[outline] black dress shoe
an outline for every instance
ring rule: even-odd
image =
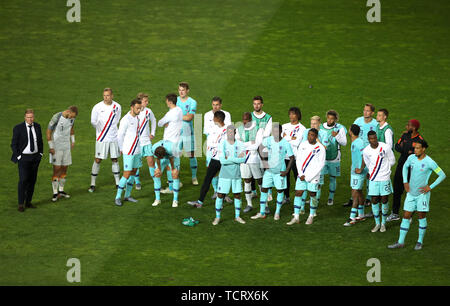
[[[31,203],[28,203],[24,206],[26,206],[26,208],[38,208]]]
[[[21,206],[19,203],[18,210],[20,212],[24,212],[25,210],[25,208],[23,204]]]

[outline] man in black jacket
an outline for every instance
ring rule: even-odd
[[[36,208],[31,202],[37,177],[38,169],[43,153],[43,144],[41,128],[39,124],[34,121],[34,111],[28,108],[25,112],[25,122],[20,123],[14,127],[12,140],[11,144],[12,154],[11,160],[15,163],[18,163],[19,174],[18,193],[18,202],[19,206],[18,210],[21,212],[25,212],[25,207],[30,208]]]
[[[403,167],[409,155],[414,154],[414,143],[420,139],[424,140],[418,131],[420,125],[419,121],[415,119],[410,119],[407,125],[407,131],[403,133],[401,137],[395,145],[395,150],[401,154],[399,160],[398,158],[397,166],[394,178],[394,183],[393,208],[392,213],[387,218],[387,222],[393,221],[400,220],[399,215],[399,211],[401,203],[401,198],[404,191],[404,188],[402,172]],[[408,182],[409,180],[409,170],[408,172]]]

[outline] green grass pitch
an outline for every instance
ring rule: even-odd
[[[119,208],[114,206],[115,189],[109,159],[102,163],[95,194],[88,193],[93,156],[95,133],[89,122],[92,106],[102,99],[102,88],[111,86],[125,113],[132,98],[141,91],[150,93],[150,106],[159,120],[166,111],[163,96],[176,91],[178,82],[187,80],[191,86],[190,95],[198,101],[198,114],[210,110],[210,97],[217,95],[223,98],[223,108],[231,113],[233,121],[240,121],[242,112],[252,110],[251,100],[254,95],[264,96],[264,110],[282,124],[288,121],[287,109],[291,106],[300,106],[306,126],[310,116],[323,115],[330,107],[340,112],[340,122],[348,127],[362,112],[363,105],[369,102],[388,109],[397,139],[409,118],[421,120],[421,133],[430,144],[428,152],[448,175],[450,171],[449,137],[447,132],[450,88],[449,22],[450,2],[441,0],[381,1],[381,23],[368,23],[366,1],[358,0],[334,1],[301,0],[245,1],[231,0],[171,1],[81,1],[81,23],[67,23],[65,1],[9,1],[0,3],[0,140],[1,144],[0,217],[0,285],[67,285],[68,258],[79,258],[81,262],[81,285],[368,285],[366,261],[377,257],[381,263],[381,285],[449,285],[449,179],[432,191],[431,204],[423,251],[413,251],[419,225],[415,218],[406,240],[407,248],[392,251],[385,247],[398,239],[399,222],[390,223],[386,233],[370,233],[373,219],[349,228],[342,227],[350,210],[341,206],[349,197],[349,145],[342,150],[342,175],[339,179],[334,207],[324,204],[329,192],[325,185],[315,224],[306,227],[304,215],[299,226],[287,227],[293,204],[283,206],[281,220],[252,220],[245,214],[246,225],[233,223],[233,206],[225,204],[222,223],[214,228],[211,224],[215,214],[209,191],[204,209],[192,209],[185,201],[198,199],[199,188],[190,183],[189,160],[182,158],[180,208],[171,208],[171,195],[162,195],[163,205],[151,207],[154,197],[147,166],[142,169],[143,189],[132,193],[140,202]],[[39,209],[17,212],[17,166],[10,162],[12,127],[23,120],[24,108],[36,109],[36,120],[45,129],[52,114],[73,104],[81,109],[76,124],[76,144],[66,186],[71,199],[51,203],[51,166],[48,162],[48,146],[44,140],[45,155],[40,166],[34,201]],[[181,225],[182,219],[189,216],[199,219],[201,223],[192,229]],[[205,158],[200,157],[198,178],[200,182],[205,173]],[[161,139],[163,130],[157,129],[157,139]]]

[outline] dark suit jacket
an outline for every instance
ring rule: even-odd
[[[24,121],[13,128],[13,135],[11,143],[12,154],[11,161],[17,164],[18,160],[17,157],[21,155],[23,151],[26,147],[29,141],[28,136],[27,127]],[[40,125],[34,121],[34,128],[36,133],[38,149],[38,153],[43,154],[43,141],[41,129]]]

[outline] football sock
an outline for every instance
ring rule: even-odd
[[[252,206],[252,198],[251,183],[248,183],[244,182],[244,187],[245,195],[247,203],[248,206]]]
[[[403,218],[400,227],[400,232],[398,242],[400,244],[404,244],[404,241],[410,226],[410,224],[409,219],[407,219]]]
[[[306,190],[304,190],[301,198],[301,210],[305,211],[303,210],[305,210],[305,206],[306,200],[308,193]]]
[[[336,177],[334,176],[330,176],[329,193],[329,199],[331,199],[333,200],[335,195],[336,187]]]
[[[149,167],[149,170],[151,178],[154,179],[155,169],[155,167]]]
[[[365,207],[363,204],[359,204],[358,207],[358,216],[360,217],[364,217],[365,213],[364,211]]]
[[[369,200],[370,202],[371,198],[369,195],[369,181],[370,180],[366,179],[366,200]]]
[[[284,198],[284,192],[280,192],[282,193],[277,193],[277,198],[276,209],[276,213],[274,213],[280,215],[280,211],[282,206],[282,202]]]
[[[294,201],[294,214],[297,219],[299,218],[300,208],[301,210],[301,204],[302,200],[301,197],[297,196],[295,196]]]
[[[216,218],[220,218],[221,216],[221,212],[223,204],[223,198],[221,198],[217,197],[215,202],[216,214]]]
[[[251,183],[251,185],[252,193],[256,194],[256,180],[252,178]]]
[[[234,198],[235,212],[235,218],[238,218],[240,216],[241,204],[241,199]]]
[[[213,176],[212,182],[212,186],[214,190],[214,192],[217,192],[218,182],[218,178],[216,175],[214,178]]]
[[[59,192],[63,192],[64,190],[64,188],[66,180],[66,175],[64,174],[60,176],[59,181]]]
[[[350,219],[354,219],[356,218],[357,210],[358,212],[357,208],[354,208],[352,207],[350,215]]]
[[[173,199],[174,201],[178,201],[179,189],[180,183],[180,179],[174,179],[173,182],[173,193],[174,191],[173,196],[174,194]]]
[[[196,178],[197,176],[197,161],[196,157],[190,157],[190,166],[192,174],[192,178]]]
[[[155,196],[155,200],[160,200],[161,181],[161,178],[154,177],[154,188]]]
[[[382,219],[381,223],[384,224],[386,223],[387,216],[389,215],[389,204],[388,202],[386,203],[382,203],[382,216],[381,221]]]
[[[126,178],[122,176],[122,177],[119,182],[117,191],[116,195],[116,199],[120,199],[123,191],[125,188],[127,181],[127,179]]]
[[[95,186],[96,182],[96,179],[100,169],[100,164],[94,161],[92,166],[91,175],[91,186]]]
[[[138,184],[136,185],[141,184],[140,177],[140,169],[138,168],[135,175],[135,183]]]
[[[318,201],[316,196],[312,197],[310,197],[310,215],[314,215],[316,212],[318,204]]]
[[[167,174],[169,189],[173,191],[173,179],[171,170],[167,170],[166,172]]]
[[[112,170],[115,180],[117,186],[119,184],[120,176],[120,172],[119,163],[117,162],[112,162]]]
[[[320,184],[318,190],[316,193],[316,197],[319,201],[320,200],[322,187]],[[306,191],[306,189],[304,193],[305,195]],[[305,196],[305,200],[306,202],[306,198]]]
[[[125,193],[124,197],[126,198],[130,197],[130,196],[134,182],[135,182],[135,177],[134,175],[130,175],[130,176],[127,181]]]
[[[373,215],[377,226],[378,225],[380,224],[380,207],[379,203],[375,203],[377,204],[372,204],[372,209]]]
[[[53,194],[57,194],[58,192],[58,177],[52,177],[52,184]]]
[[[426,218],[422,218],[424,219],[419,219],[419,234],[418,241],[419,243],[423,243],[423,239],[426,232],[427,225],[427,221]]]
[[[268,195],[268,193],[266,192],[262,192],[261,190],[260,199],[260,213],[261,215],[265,215],[265,209],[267,201]]]

